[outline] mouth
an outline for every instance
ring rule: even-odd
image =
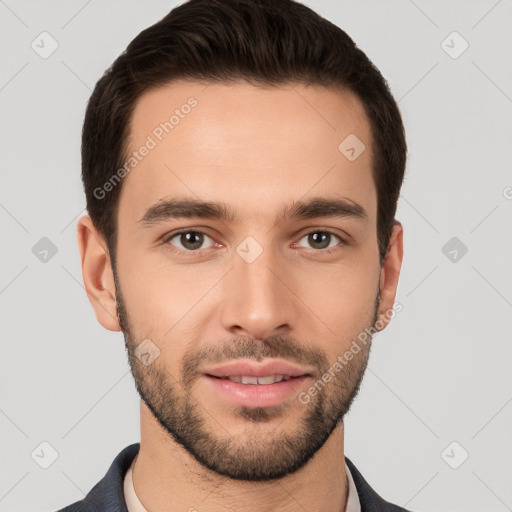
[[[217,395],[235,405],[249,407],[272,407],[292,399],[312,376],[314,372],[313,368],[300,367],[284,361],[276,360],[270,360],[260,363],[248,360],[238,360],[213,368],[208,369],[202,373],[211,390]]]
[[[229,380],[233,382],[240,383],[246,385],[266,385],[278,383],[283,381],[287,381],[291,379],[296,379],[302,376],[280,375],[255,376],[243,375],[231,375],[223,377],[219,377],[214,375],[206,374],[207,376],[212,378]]]
[[[301,367],[282,360],[273,359],[257,363],[250,360],[235,360],[213,368],[207,368],[203,373],[210,377],[225,379],[229,379],[239,383],[257,385],[270,384],[297,377],[311,376],[315,368]]]

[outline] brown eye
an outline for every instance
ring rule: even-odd
[[[179,249],[183,249],[187,251],[197,251],[197,250],[206,247],[202,247],[204,243],[206,238],[212,240],[209,236],[199,231],[193,231],[189,231],[178,233],[170,237],[167,242]],[[173,240],[177,240],[177,244],[172,242]],[[208,247],[211,247],[211,243]]]

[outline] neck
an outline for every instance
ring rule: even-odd
[[[300,509],[322,512],[344,511],[348,492],[344,458],[344,439],[343,423],[339,424],[324,445],[306,465],[294,473],[274,481],[264,482],[251,482],[235,480],[214,473],[203,466],[169,435],[163,429],[142,401],[141,403],[141,443],[133,473],[133,484],[138,498],[148,511],[205,510],[212,512],[231,510],[239,512],[262,512],[270,510],[284,512]]]

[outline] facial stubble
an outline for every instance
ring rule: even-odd
[[[327,383],[323,382],[307,404],[301,403],[298,399],[272,407],[233,407],[235,415],[246,422],[245,436],[232,435],[215,420],[199,397],[193,396],[194,385],[199,377],[198,367],[206,361],[212,363],[242,358],[260,361],[266,358],[279,358],[301,365],[309,366],[319,369],[314,379],[317,383],[332,365],[322,350],[307,347],[288,337],[273,336],[261,341],[235,337],[226,344],[204,346],[184,356],[180,366],[180,376],[172,375],[162,362],[164,358],[158,358],[149,365],[144,365],[135,354],[135,348],[145,337],[137,336],[122,296],[117,275],[114,269],[114,279],[116,287],[116,305],[119,322],[123,331],[129,363],[138,393],[163,429],[204,467],[215,473],[235,480],[264,481],[279,479],[300,469],[319,451],[348,412],[358,392],[368,362],[371,342],[366,343],[350,362]],[[302,408],[300,418],[292,430],[287,431],[279,425],[291,407]],[[376,322],[380,296],[377,292],[370,329]],[[262,424],[275,423],[271,436],[259,430]],[[213,432],[214,423],[221,434]]]

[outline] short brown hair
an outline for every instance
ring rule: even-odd
[[[351,91],[361,100],[371,125],[373,157],[372,171],[378,199],[377,228],[380,263],[384,261],[395,217],[397,203],[405,171],[407,149],[403,124],[399,110],[386,81],[376,67],[345,32],[307,7],[293,0],[191,0],[170,11],[163,19],[141,32],[128,46],[97,83],[87,105],[82,136],[82,175],[88,211],[96,228],[105,237],[114,265],[117,236],[117,210],[122,183],[100,198],[96,193],[126,161],[130,122],[136,101],[144,91],[180,79],[225,83],[243,80],[256,85],[275,86],[292,82],[336,87]]]

